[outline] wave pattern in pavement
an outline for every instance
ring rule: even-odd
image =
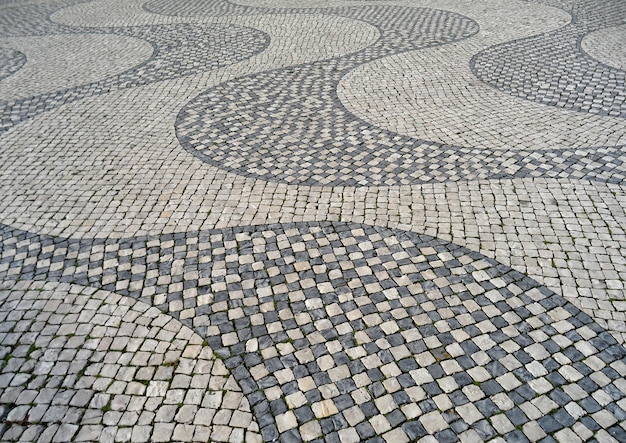
[[[33,84],[0,93],[3,171],[0,217],[0,438],[4,441],[359,441],[397,443],[411,441],[626,441],[626,350],[623,345],[626,306],[623,300],[624,244],[623,76],[604,30],[616,29],[623,5],[612,1],[552,0],[525,3],[518,0],[365,2],[336,0],[331,2],[186,0],[8,1],[0,5],[0,74],[6,86],[31,72]],[[459,135],[450,116],[467,121],[455,106],[468,106],[491,145],[469,138],[454,143],[418,134],[413,123],[426,120],[453,137]],[[585,136],[562,139],[557,126],[528,125],[522,141],[505,126],[533,121],[518,119],[519,109],[565,118]],[[80,48],[80,68],[53,69],[64,49]],[[131,40],[136,46],[112,65],[104,58]],[[410,95],[424,90],[437,107]],[[591,41],[604,46],[596,51],[583,50]],[[430,80],[412,88],[421,73]]]
[[[625,2],[610,0],[577,2],[567,6],[556,3],[573,16],[571,24],[556,31],[491,47],[475,55],[471,64],[472,70],[479,79],[505,93],[547,105],[594,114],[626,118],[626,93],[624,86],[626,71],[609,66],[594,59],[580,49],[580,40],[588,34],[598,30],[623,24],[626,8]]]
[[[626,396],[624,380],[626,350],[587,315],[526,276],[477,253],[428,236],[364,225],[336,223],[304,223],[236,228],[157,237],[116,240],[72,240],[3,229],[1,275],[3,280],[42,280],[87,285],[145,300],[195,329],[228,367],[246,396],[265,440],[350,438],[365,441],[382,434],[385,439],[415,440],[432,434],[438,439],[477,436],[485,440],[500,435],[508,439],[568,434],[574,426],[582,434],[598,430],[597,420],[614,423],[605,431],[621,440],[626,434],[619,424],[626,415],[620,406]]]

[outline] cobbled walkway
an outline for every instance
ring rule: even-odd
[[[626,442],[626,2],[619,0],[0,0],[0,441],[263,442]]]

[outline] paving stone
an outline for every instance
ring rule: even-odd
[[[607,99],[613,86],[597,80],[601,77],[593,72],[603,71],[603,76],[608,74],[606,70],[597,66],[598,62],[579,49],[574,49],[576,38],[603,28],[611,28],[619,23],[612,21],[609,5],[601,12],[595,9],[589,4],[576,5],[576,12],[582,19],[563,28],[558,34],[551,38],[550,45],[557,50],[548,60],[539,56],[542,38],[532,37],[516,44],[506,43],[486,50],[478,56],[473,67],[474,71],[482,80],[506,93],[519,96],[545,104],[560,105],[581,112],[604,112],[613,115],[622,115],[621,100]],[[545,79],[541,86],[530,87],[522,80],[519,90],[515,92],[510,83],[503,78],[520,80],[527,76],[526,72],[531,72]],[[517,55],[522,54],[526,57],[543,61],[532,66],[523,66],[503,54],[512,50]],[[579,88],[570,89],[555,87],[558,80],[563,84],[580,84]],[[573,6],[563,3],[560,7],[569,12],[573,12]],[[494,69],[493,62],[495,56],[501,61],[499,67]],[[599,51],[603,51],[604,43],[598,39]],[[599,92],[596,96],[588,95],[592,90]],[[563,62],[564,58],[574,56],[567,62]],[[613,94],[622,95],[616,90]],[[520,89],[526,89],[523,94]]]
[[[65,441],[74,438],[78,441],[94,441],[107,434],[123,440],[143,441],[170,440],[187,441],[192,438],[199,424],[209,424],[216,411],[223,412],[234,409],[244,415],[249,408],[247,400],[227,386],[224,398],[239,398],[226,404],[222,400],[222,390],[217,402],[211,400],[215,394],[207,389],[199,390],[189,389],[189,394],[198,391],[200,401],[193,401],[194,395],[180,396],[180,404],[167,405],[167,399],[175,387],[173,381],[178,377],[186,377],[185,361],[180,356],[201,344],[203,340],[182,324],[141,302],[101,290],[66,284],[32,284],[29,290],[2,289],[1,313],[13,312],[30,316],[44,327],[25,330],[36,344],[45,337],[65,338],[99,336],[97,329],[103,327],[107,335],[90,339],[93,343],[82,351],[87,364],[67,371],[65,381],[85,386],[79,391],[69,390],[58,391],[46,388],[27,405],[15,407],[6,412],[11,424],[4,432],[7,436],[17,432],[33,440]],[[97,351],[97,342],[126,332],[140,342],[155,342],[155,355],[166,355],[165,359],[157,359],[157,365],[163,364],[172,369],[167,380],[150,382],[148,389],[138,394],[128,395],[124,383],[118,386],[117,376],[124,380],[133,381],[137,372],[132,354],[121,353],[112,348],[105,347],[105,351]],[[195,352],[196,358],[190,361],[191,367],[202,367],[215,360],[212,352]],[[233,422],[230,429],[254,429],[253,418],[249,413]],[[61,318],[50,318],[42,309],[47,304],[53,303]],[[34,361],[49,358],[46,353],[36,352],[37,346],[31,345],[29,355]],[[114,376],[106,383],[98,385],[82,379],[94,377],[98,380],[106,375]],[[147,425],[143,425],[139,415],[150,410],[155,411]],[[47,374],[43,380],[44,386],[56,386],[54,375]],[[81,320],[71,312],[91,313]],[[71,359],[73,354],[59,353],[54,357]],[[199,403],[205,403],[214,409],[199,409]],[[19,382],[26,386],[35,374]],[[163,388],[150,389],[152,382]],[[58,424],[55,433],[50,425],[54,423]],[[70,409],[63,405],[69,403],[76,407]],[[209,423],[200,423],[204,415]],[[5,398],[6,387],[2,393],[3,403]],[[21,303],[20,299],[36,303]],[[117,425],[130,427],[117,429]],[[141,326],[132,329],[129,325]],[[173,334],[162,334],[167,330]],[[43,428],[38,423],[47,424]],[[24,430],[22,424],[29,425]]]
[[[390,3],[245,0],[240,2],[164,1],[9,0],[0,5],[0,180],[0,434],[1,440],[236,441],[485,441],[625,440],[626,350],[624,239],[623,147],[626,142],[622,4],[574,0]]]

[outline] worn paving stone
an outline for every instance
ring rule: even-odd
[[[202,339],[178,321],[143,303],[106,291],[63,283],[29,282],[25,280],[12,285],[4,282],[0,290],[0,298],[2,374],[14,376],[9,384],[0,388],[0,402],[3,407],[3,441],[87,441],[106,440],[109,434],[123,440],[128,436],[134,441],[190,441],[200,427],[208,428],[207,436],[216,431],[216,413],[236,410],[240,415],[236,421],[228,422],[220,432],[251,431],[258,430],[248,404],[234,380]],[[196,390],[191,383],[192,374],[204,375],[211,380]],[[225,398],[238,395],[239,401],[228,403]],[[187,383],[176,385],[179,378],[188,379]]]
[[[198,86],[193,75],[149,88],[135,88],[81,100],[75,108],[57,116],[53,111],[41,115],[52,120],[35,119],[16,126],[3,141],[17,150],[3,152],[3,216],[9,224],[66,236],[125,236],[148,232],[181,231],[206,227],[311,220],[340,219],[417,230],[458,243],[480,251],[532,276],[581,307],[623,342],[626,324],[620,279],[624,278],[621,249],[623,205],[621,186],[566,179],[547,179],[542,176],[559,177],[561,173],[534,155],[521,158],[534,164],[532,177],[526,179],[449,183],[442,187],[427,185],[398,188],[312,188],[301,186],[292,188],[260,181],[241,180],[180,156],[173,131],[168,132],[171,116]],[[272,36],[268,57],[259,59],[255,68],[262,70],[295,57],[300,63],[343,53],[333,46],[332,32],[342,32],[335,22],[329,27],[328,15],[318,23],[311,14],[306,23],[319,31],[313,40],[310,29],[304,35],[292,34],[282,42],[279,38],[292,26],[303,26],[305,22],[293,16],[265,16],[264,21],[252,15],[236,18],[225,16],[219,18],[243,26],[260,27]],[[591,155],[578,153],[588,171],[602,180],[621,181],[614,171],[598,168],[608,151],[601,149]],[[371,34],[360,28],[358,38],[351,34],[348,47],[358,51],[360,38],[371,41]],[[69,161],[50,164],[38,148],[42,144],[50,148],[50,155],[64,157]],[[127,103],[123,124],[103,116],[118,115],[119,102]],[[324,47],[336,52],[313,51],[307,44],[323,37]],[[536,213],[534,218],[523,214],[519,209]],[[148,182],[156,185],[148,192],[144,184]],[[183,172],[191,169],[197,171],[191,176]],[[87,137],[83,128],[88,126],[91,136]],[[137,100],[137,90],[141,89],[142,100]],[[145,16],[135,24],[145,25]],[[92,161],[95,168],[84,168]],[[142,118],[130,120],[131,114]],[[558,152],[550,152],[558,160]],[[111,97],[107,106],[104,97]]]
[[[0,6],[0,122],[0,259],[0,438],[4,441],[459,441],[624,441],[626,437],[626,300],[624,296],[626,224],[623,183],[624,99],[623,3],[615,1],[562,0],[394,1],[170,0],[6,0]]]
[[[10,96],[0,102],[1,129],[6,130],[21,121],[74,101],[111,92],[119,89],[140,86],[163,80],[195,74],[235,63],[263,50],[267,45],[267,37],[263,32],[249,28],[238,28],[237,26],[174,24],[145,27],[122,27],[114,28],[111,33],[141,39],[151,45],[154,49],[150,57],[145,61],[121,73],[96,82],[87,83],[86,74],[77,78],[78,82],[85,84],[55,91],[50,85],[45,85],[53,91],[22,98],[14,98]],[[104,70],[98,68],[104,61],[95,59],[92,70],[96,72]],[[10,83],[3,86],[9,88]],[[78,34],[77,41],[82,36]]]
[[[626,76],[626,72],[618,67],[608,66],[584,51],[579,44],[581,38],[596,31],[621,25],[624,5],[620,2],[609,1],[595,2],[583,2],[558,1],[546,3],[563,10],[573,17],[570,23],[556,31],[494,46],[475,55],[472,61],[472,70],[479,79],[505,93],[544,104],[587,113],[626,117],[626,92],[623,87]],[[602,53],[605,47],[610,46],[610,41],[598,40],[598,52]]]
[[[235,420],[231,411],[240,410],[244,396],[252,409],[244,421],[256,416],[263,439],[314,437],[318,421],[324,436],[350,427],[377,435],[401,433],[407,440],[433,433],[441,438],[471,429],[488,436],[503,435],[525,426],[533,436],[541,429],[549,436],[577,424],[590,428],[588,419],[604,430],[623,423],[626,416],[618,404],[626,395],[622,382],[626,350],[582,311],[523,274],[465,248],[424,235],[364,225],[337,223],[301,223],[261,226],[122,240],[77,240],[37,236],[5,227],[3,240],[4,280],[43,280],[97,287],[151,303],[194,329],[224,362],[223,374],[231,373],[244,394],[228,393],[216,402],[209,396],[207,406],[222,405],[212,418],[217,440],[226,439],[227,425],[241,422],[241,415]],[[180,421],[179,436],[193,433],[181,425],[191,423],[201,400],[193,401],[192,378],[181,373],[168,382],[156,372],[145,385],[146,397],[172,399],[154,414],[157,423],[170,424]],[[106,385],[127,379],[115,366],[105,365]],[[131,363],[144,364],[152,360],[137,342]],[[107,410],[99,420],[111,427],[123,418]],[[68,411],[53,409],[53,420],[60,420]],[[191,404],[178,409],[172,403],[184,400]],[[113,339],[110,346],[115,349],[126,341]],[[6,365],[19,376],[18,365]],[[579,405],[575,418],[568,412]],[[54,367],[46,367],[46,373],[55,374]],[[45,266],[25,266],[31,261]],[[113,403],[121,408],[125,398]],[[409,427],[414,420],[421,426]]]

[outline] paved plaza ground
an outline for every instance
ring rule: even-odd
[[[0,441],[18,441],[423,442],[626,442],[626,0],[0,0]]]

